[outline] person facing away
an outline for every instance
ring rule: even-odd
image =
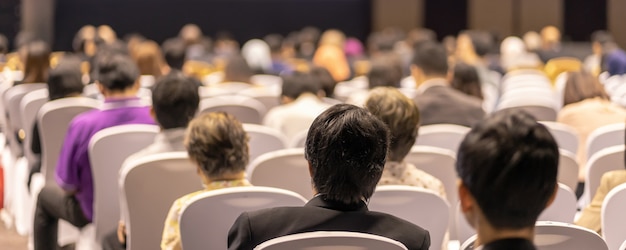
[[[172,72],[159,79],[154,86],[152,92],[152,107],[150,110],[150,114],[156,121],[160,128],[159,132],[156,136],[154,142],[145,148],[133,154],[126,159],[120,170],[120,173],[126,172],[132,166],[131,163],[143,157],[160,153],[186,151],[183,143],[186,128],[188,124],[194,117],[198,109],[199,104],[198,83],[190,78],[185,76],[180,72]],[[103,242],[103,249],[125,249],[126,239],[126,232],[125,221],[120,220],[117,231],[109,234]]]
[[[278,237],[298,233],[320,231],[348,231],[375,234],[402,242],[409,250],[428,249],[430,245],[429,232],[418,226],[396,217],[384,213],[368,211],[367,204],[382,174],[389,146],[389,133],[386,125],[366,110],[349,104],[338,104],[326,110],[315,119],[308,132],[305,149],[305,158],[309,164],[309,171],[312,181],[312,188],[315,195],[304,207],[280,207],[242,213],[235,221],[228,234],[228,249],[235,250],[252,249],[260,243]]]
[[[370,91],[369,97],[364,106],[367,110],[386,124],[390,131],[390,141],[389,150],[383,172],[378,185],[406,185],[420,187],[431,190],[446,200],[446,195],[443,184],[440,180],[425,172],[410,163],[404,160],[417,140],[420,118],[419,110],[412,100],[393,87],[377,87]]]
[[[451,87],[447,79],[448,73],[448,62],[445,48],[440,44],[433,42],[424,42],[416,47],[411,65],[411,71],[417,85],[417,90],[418,94],[414,99],[419,109],[421,117],[421,125],[442,124],[453,124],[470,127],[480,121],[486,115],[482,107],[482,102],[479,98],[467,95]]]
[[[535,223],[541,213],[554,199],[558,190],[557,177],[559,154],[557,144],[546,127],[535,120],[532,116],[525,112],[500,111],[493,114],[473,127],[461,143],[457,156],[456,170],[459,177],[459,197],[461,204],[461,210],[466,220],[477,232],[477,238],[474,244],[474,249],[491,250],[528,250],[537,249],[533,243]]]
[[[193,119],[188,126],[185,137],[184,144],[190,159],[198,168],[198,174],[205,189],[185,195],[173,202],[166,218],[161,243],[161,249],[168,250],[178,250],[182,249],[180,233],[179,221],[183,208],[188,205],[195,196],[217,189],[251,185],[245,177],[245,169],[249,159],[248,135],[244,130],[242,124],[231,115],[223,112],[204,113]]]
[[[92,221],[94,194],[93,179],[89,160],[88,149],[89,142],[94,134],[103,129],[119,125],[132,124],[154,124],[154,120],[150,115],[149,107],[145,106],[136,96],[139,86],[138,82],[139,72],[136,65],[128,56],[120,54],[108,54],[98,58],[97,86],[104,97],[105,101],[101,109],[86,112],[75,117],[70,123],[59,157],[56,170],[56,184],[50,183],[43,188],[39,195],[35,212],[34,227],[34,249],[51,249],[57,246],[57,227],[59,218],[65,220],[77,227],[83,227]]]
[[[310,73],[296,71],[291,74],[282,76],[283,83],[282,87],[281,100],[282,104],[269,110],[265,116],[262,124],[280,131],[290,139],[302,132],[308,130],[311,124],[316,117],[330,106],[322,101],[320,97],[323,94],[320,79]]]

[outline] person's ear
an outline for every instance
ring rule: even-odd
[[[156,122],[156,113],[153,106],[151,106],[150,109],[150,115]]]
[[[417,87],[421,84],[423,75],[423,71],[420,68],[413,64],[411,64],[410,69],[411,75],[413,78],[416,84],[416,88]]]
[[[462,182],[461,180],[458,180],[458,193],[461,206],[461,211],[464,213],[471,212],[474,208],[475,204],[474,203],[474,199],[469,190]]]
[[[555,188],[548,201],[546,204],[545,208],[547,208],[555,201],[557,193],[558,193],[559,187],[558,182],[555,186]]]
[[[295,101],[291,98],[283,95],[282,97],[281,95],[281,104],[287,104],[292,102]]]

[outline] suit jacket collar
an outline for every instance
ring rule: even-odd
[[[417,90],[418,93],[422,94],[428,90],[429,89],[435,87],[445,87],[449,86],[449,85],[446,79],[442,78],[435,78],[423,82],[417,89]]]
[[[341,211],[345,212],[352,211],[368,211],[367,204],[363,201],[361,201],[357,204],[346,204],[339,202],[324,199],[322,195],[317,195],[308,202],[305,206],[312,206]]]

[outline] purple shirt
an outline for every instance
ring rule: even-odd
[[[93,182],[91,168],[89,160],[88,151],[89,141],[95,133],[103,129],[119,125],[134,124],[156,124],[150,114],[150,108],[141,104],[140,100],[136,98],[127,99],[106,100],[102,110],[93,110],[79,115],[73,119],[69,126],[56,168],[56,179],[61,188],[68,191],[76,191],[75,196],[80,205],[85,216],[91,221],[93,214]]]

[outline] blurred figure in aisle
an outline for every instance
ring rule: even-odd
[[[561,32],[557,27],[553,26],[547,26],[542,29],[540,33],[542,40],[542,44],[541,49],[536,51],[539,57],[544,64],[551,59],[565,56],[562,50],[561,41]]]
[[[329,30],[324,32],[320,40],[320,45],[313,58],[313,64],[326,68],[331,74],[334,80],[338,82],[346,80],[350,77],[351,74],[347,59],[344,52],[345,35],[341,32],[337,30]]]
[[[620,48],[614,41],[611,35],[605,31],[597,31],[592,34],[592,45],[593,55],[592,59],[585,60],[585,67],[590,68],[592,73],[608,72],[610,76],[626,74],[626,52]]]

